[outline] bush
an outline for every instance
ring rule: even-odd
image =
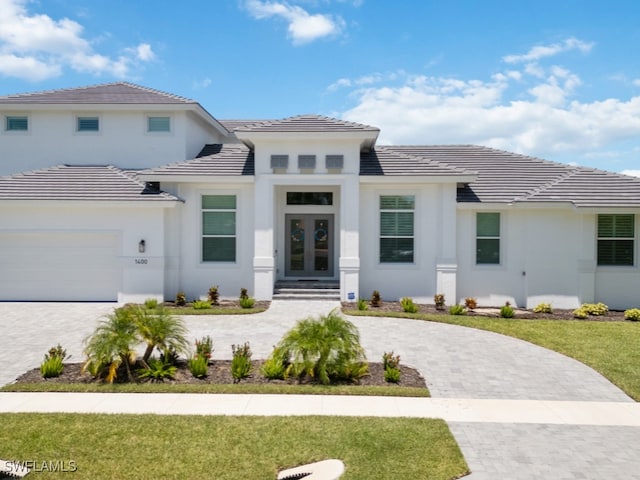
[[[202,355],[197,354],[188,361],[188,366],[191,373],[195,378],[202,378],[207,376],[208,372],[208,358]]]
[[[537,305],[537,306],[533,308],[533,312],[536,313],[542,313],[551,314],[552,312],[552,308],[550,304],[546,303],[541,303]]]
[[[166,359],[159,359],[151,358],[148,362],[148,366],[137,371],[139,378],[149,380],[152,382],[162,382],[167,378],[173,378],[177,370],[176,366]]]
[[[464,306],[456,304],[456,305],[451,306],[449,309],[449,314],[452,315],[466,315],[466,311]]]
[[[500,317],[503,318],[513,318],[515,314],[515,312],[508,302],[500,309]]]
[[[608,306],[603,303],[599,303],[595,304],[582,304],[581,308],[585,309],[588,314],[596,316],[606,315],[608,312]]]
[[[60,376],[62,374],[64,367],[62,358],[57,356],[49,357],[45,355],[45,359],[40,366],[40,370],[43,378],[51,378]]]
[[[393,351],[389,352],[384,352],[382,359],[383,366],[385,370],[392,368],[398,368],[400,361],[400,355],[394,355]]]
[[[477,299],[473,297],[469,297],[465,298],[465,307],[468,309],[472,310],[477,308]]]
[[[213,350],[214,352],[213,346],[213,342],[210,336],[205,336],[200,339],[195,341],[196,351],[196,355],[204,358],[208,361],[210,360]]]
[[[158,300],[154,298],[148,298],[150,299],[146,299],[144,303],[144,307],[147,309],[153,310],[153,309],[157,308],[158,304]]]
[[[291,353],[291,369],[294,375],[301,377],[307,375],[318,380],[322,384],[329,384],[332,378],[356,380],[367,373],[366,355],[360,343],[358,331],[354,324],[333,311],[318,318],[309,318],[299,321],[282,339],[279,346]]]
[[[624,312],[624,318],[627,320],[636,321],[640,321],[640,309],[636,308],[632,309],[629,309]]]
[[[289,359],[289,352],[282,348],[276,346],[269,357],[265,361],[261,369],[263,375],[270,380],[277,380],[275,379],[283,380],[288,377],[288,368],[290,364]]]
[[[216,285],[209,288],[208,293],[208,298],[211,304],[216,306],[219,305],[219,290],[218,292],[219,287]]]
[[[360,297],[357,301],[357,307],[359,311],[364,311],[368,309],[367,301],[361,298]]]
[[[588,310],[582,307],[579,307],[573,311],[573,314],[574,318],[579,319],[584,319],[588,318],[589,314]]]
[[[176,295],[175,302],[176,306],[185,306],[186,304],[186,295],[183,291],[179,291]]]
[[[248,341],[243,345],[232,345],[232,350],[233,356],[231,366],[231,372],[234,379],[234,383],[238,383],[240,380],[248,377],[251,371],[251,358],[252,354]]]
[[[389,369],[385,369],[384,375],[384,379],[386,382],[393,383],[399,383],[401,375],[401,373],[400,369],[396,368],[387,368]]]
[[[240,297],[239,302],[240,306],[245,309],[253,308],[255,304],[255,299],[251,297]]]
[[[245,288],[241,288],[240,291],[239,299],[241,300],[247,298],[248,298],[248,290]]]
[[[212,305],[210,301],[206,300],[198,300],[194,302],[193,303],[193,308],[197,310],[202,310],[211,309]]]
[[[378,290],[374,290],[371,297],[370,302],[371,306],[376,307],[377,307],[381,306],[382,302],[381,294]]]
[[[445,295],[443,294],[435,294],[434,297],[434,303],[437,310],[443,310],[445,306]]]
[[[400,302],[402,306],[404,312],[411,313],[416,313],[418,310],[418,306],[413,302],[412,298],[408,297],[403,297]]]

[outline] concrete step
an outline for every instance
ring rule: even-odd
[[[282,282],[277,282],[274,288],[273,300],[283,300],[340,300],[340,290],[338,282],[320,281],[309,282],[303,281],[286,281]]]

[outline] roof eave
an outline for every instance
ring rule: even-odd
[[[222,182],[229,183],[230,181],[234,183],[254,183],[255,179],[255,175],[208,175],[193,173],[195,174],[157,174],[159,173],[149,174],[139,173],[138,178],[144,181],[151,182],[193,183],[209,183]]]
[[[405,174],[401,175],[359,175],[360,184],[402,183],[400,184],[418,184],[465,183],[470,183],[476,180],[476,175],[441,175],[436,174],[432,175],[422,175]]]

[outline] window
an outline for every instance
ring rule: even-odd
[[[99,131],[99,117],[77,117],[77,132],[95,132]]]
[[[5,131],[28,131],[28,116],[6,116],[5,127]]]
[[[170,132],[170,117],[166,116],[148,116],[147,119],[148,126],[147,127],[147,132]]]
[[[500,264],[500,213],[479,213],[476,214],[476,264]]]
[[[597,237],[597,264],[605,266],[634,266],[635,222],[635,217],[631,214],[598,214]]]
[[[236,259],[236,195],[202,195],[202,262],[234,262]]]
[[[414,196],[380,196],[380,263],[412,263],[414,260],[414,216],[415,200]]]
[[[286,201],[287,205],[333,205],[333,192],[287,192],[286,197]]]

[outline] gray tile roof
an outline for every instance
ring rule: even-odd
[[[139,172],[143,175],[162,176],[254,176],[254,153],[243,144],[211,144],[204,147],[195,159],[175,163],[156,168],[149,169]]]
[[[198,104],[196,101],[168,93],[126,82],[117,82],[84,87],[54,90],[4,96],[0,96],[0,104],[130,104]]]
[[[448,165],[440,162],[384,147],[378,147],[368,152],[362,152],[360,158],[360,175],[365,176],[426,176],[431,175],[435,176],[452,175],[471,175],[474,173],[466,169]]]
[[[259,123],[267,122],[271,120],[257,119],[248,120],[236,119],[226,119],[224,120],[219,120],[220,124],[222,124],[229,132],[233,132],[236,128],[243,127],[254,124]]]
[[[156,193],[146,187],[146,183],[138,179],[135,172],[121,170],[113,166],[75,166],[61,165],[45,169],[26,172],[9,176],[0,177],[0,200],[68,200],[91,201],[151,201],[158,202],[175,201],[179,198],[164,192]]]
[[[386,146],[389,150],[435,160],[444,164],[478,172],[477,180],[458,191],[458,202],[491,202],[504,203],[527,202],[568,202],[580,207],[596,206],[601,207],[623,207],[640,205],[640,179],[619,174],[562,164],[524,155],[473,145],[445,145],[443,146]]]
[[[379,129],[371,126],[318,115],[300,115],[277,120],[270,120],[262,121],[248,125],[236,126],[235,131],[242,132],[348,132],[361,131],[365,132],[378,133]]]

